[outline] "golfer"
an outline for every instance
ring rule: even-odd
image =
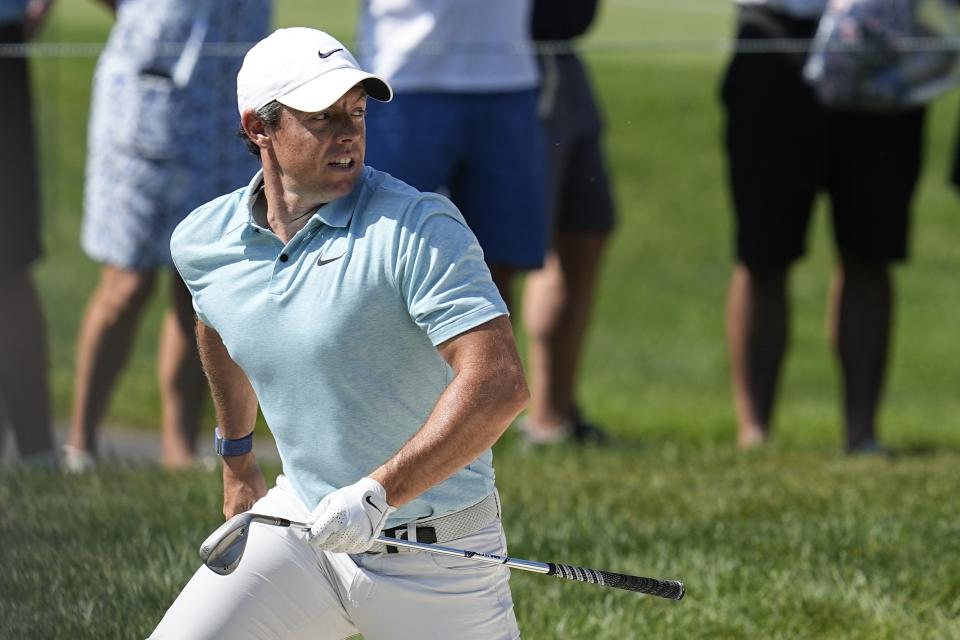
[[[477,241],[454,206],[442,196],[421,192],[364,164],[366,101],[390,101],[393,92],[385,81],[361,70],[343,44],[319,30],[280,29],[250,49],[236,80],[243,135],[263,165],[247,186],[198,208],[178,226],[171,244],[175,264],[192,293],[202,360],[212,389],[218,419],[217,450],[223,457],[224,515],[250,510],[311,523],[310,533],[253,524],[243,560],[235,572],[223,577],[201,566],[154,631],[153,638],[363,638],[448,638],[488,640],[519,637],[506,570],[456,558],[440,557],[372,543],[379,534],[506,554],[490,448],[527,402],[528,394],[504,304],[492,282]],[[276,440],[284,471],[269,491],[250,449],[258,404]],[[418,162],[417,149],[410,149],[410,162]]]

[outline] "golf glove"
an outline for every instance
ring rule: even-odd
[[[360,553],[367,551],[379,535],[389,515],[396,510],[387,503],[386,491],[377,481],[365,476],[360,481],[332,492],[322,499],[310,515],[308,538],[311,543],[320,548],[331,552]]]

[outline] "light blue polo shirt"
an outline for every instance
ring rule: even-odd
[[[307,508],[313,508],[328,492],[360,480],[393,455],[423,424],[454,373],[436,350],[437,344],[508,312],[486,268],[480,247],[456,207],[443,196],[418,191],[384,173],[365,166],[354,192],[320,208],[286,246],[268,229],[254,222],[252,207],[263,178],[259,172],[248,186],[209,202],[192,213],[176,228],[170,245],[175,264],[191,292],[198,317],[219,333],[228,351],[250,379],[277,445],[283,468]],[[475,503],[494,490],[494,473],[490,449],[477,459],[393,514],[388,526],[419,517],[442,515]]]

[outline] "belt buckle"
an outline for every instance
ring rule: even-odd
[[[436,528],[432,527],[419,527],[415,525],[417,542],[432,544],[437,542]],[[409,526],[405,525],[383,531],[383,536],[401,540],[409,540]],[[399,547],[386,544],[386,553],[391,554],[399,553]]]

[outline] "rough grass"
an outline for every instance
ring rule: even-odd
[[[893,459],[851,459],[815,448],[792,448],[743,457],[726,448],[678,446],[668,441],[626,441],[611,450],[529,452],[509,438],[497,449],[497,463],[511,555],[522,558],[573,564],[633,574],[684,579],[688,592],[680,603],[515,571],[511,580],[519,619],[526,638],[941,638],[960,637],[960,584],[952,550],[960,533],[956,470],[960,457],[951,451]],[[77,478],[18,472],[0,474],[0,618],[1,638],[145,638],[198,564],[198,544],[217,525],[219,482],[216,473],[167,474],[158,470],[113,470]]]
[[[512,581],[520,622],[527,638],[960,638],[960,586],[957,575],[958,503],[960,346],[955,322],[960,202],[946,183],[958,104],[956,94],[936,103],[929,122],[926,172],[917,196],[912,261],[899,271],[896,336],[882,417],[882,435],[905,454],[893,461],[841,457],[836,372],[824,338],[825,301],[833,258],[824,210],[810,232],[810,253],[793,274],[793,343],[782,382],[775,446],[761,453],[740,456],[732,450],[733,429],[723,339],[723,295],[729,271],[730,224],[720,148],[721,115],[715,99],[725,54],[708,49],[649,51],[651,39],[674,42],[688,36],[711,42],[729,35],[729,11],[714,2],[609,1],[586,49],[607,114],[609,155],[622,219],[607,258],[584,364],[582,400],[590,416],[609,426],[621,443],[610,450],[528,452],[508,433],[496,456],[511,552],[520,557],[686,580],[689,596],[678,604],[516,572]],[[132,638],[146,635],[197,565],[196,546],[218,522],[220,486],[216,474],[110,469],[77,479],[6,469],[0,479],[0,638]],[[34,60],[44,149],[47,257],[37,270],[51,330],[53,383],[57,416],[65,417],[69,410],[74,335],[98,270],[78,249],[84,140],[92,57],[42,57]],[[109,421],[158,429],[154,353],[161,302],[159,296],[149,310],[129,366],[115,395]],[[48,42],[101,42],[110,22],[94,3],[61,3],[45,37]],[[280,3],[277,24],[316,23],[350,39],[356,2],[314,4],[301,0]]]

